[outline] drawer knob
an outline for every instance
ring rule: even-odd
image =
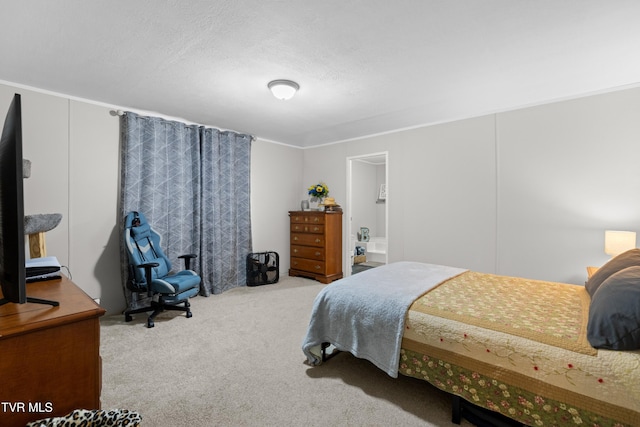
[[[316,243],[320,243],[322,241],[320,239],[316,239],[315,241]]]
[[[316,252],[315,254],[316,256],[320,256],[321,254],[321,252]]]
[[[294,236],[294,240],[298,240],[298,237],[296,236]]]
[[[319,222],[319,218],[317,217],[315,217],[314,220],[314,222]]]
[[[321,266],[319,265],[317,265],[315,266],[316,270],[320,270],[321,268]]]

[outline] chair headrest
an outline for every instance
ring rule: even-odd
[[[141,223],[140,225],[131,227],[131,236],[137,241],[141,239],[143,239],[151,237],[151,233],[149,224],[147,223]]]

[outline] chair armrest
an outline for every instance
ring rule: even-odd
[[[152,268],[160,266],[159,265],[159,263],[154,262],[141,264],[137,267],[139,268],[143,268],[145,271],[145,278],[147,285],[147,292],[149,297],[153,296],[153,292],[151,288],[152,276]]]
[[[179,258],[184,259],[185,269],[186,270],[190,270],[190,265],[191,259],[197,258],[197,255],[195,254],[185,254],[178,257]]]

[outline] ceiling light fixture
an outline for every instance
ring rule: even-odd
[[[288,100],[292,98],[299,89],[300,87],[297,83],[289,80],[274,80],[268,83],[268,87],[276,98],[283,100]]]

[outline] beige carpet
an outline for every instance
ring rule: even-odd
[[[220,295],[192,298],[193,317],[189,319],[176,312],[165,312],[156,319],[155,328],[146,329],[146,315],[137,315],[131,323],[125,323],[122,315],[103,317],[101,324],[101,351],[103,366],[102,409],[125,408],[141,412],[145,426],[451,426],[450,399],[446,394],[424,382],[401,376],[394,380],[368,362],[343,353],[318,367],[307,366],[301,348],[314,298],[324,285],[307,279],[284,277],[275,285],[236,288]],[[463,420],[462,426],[472,425]]]

